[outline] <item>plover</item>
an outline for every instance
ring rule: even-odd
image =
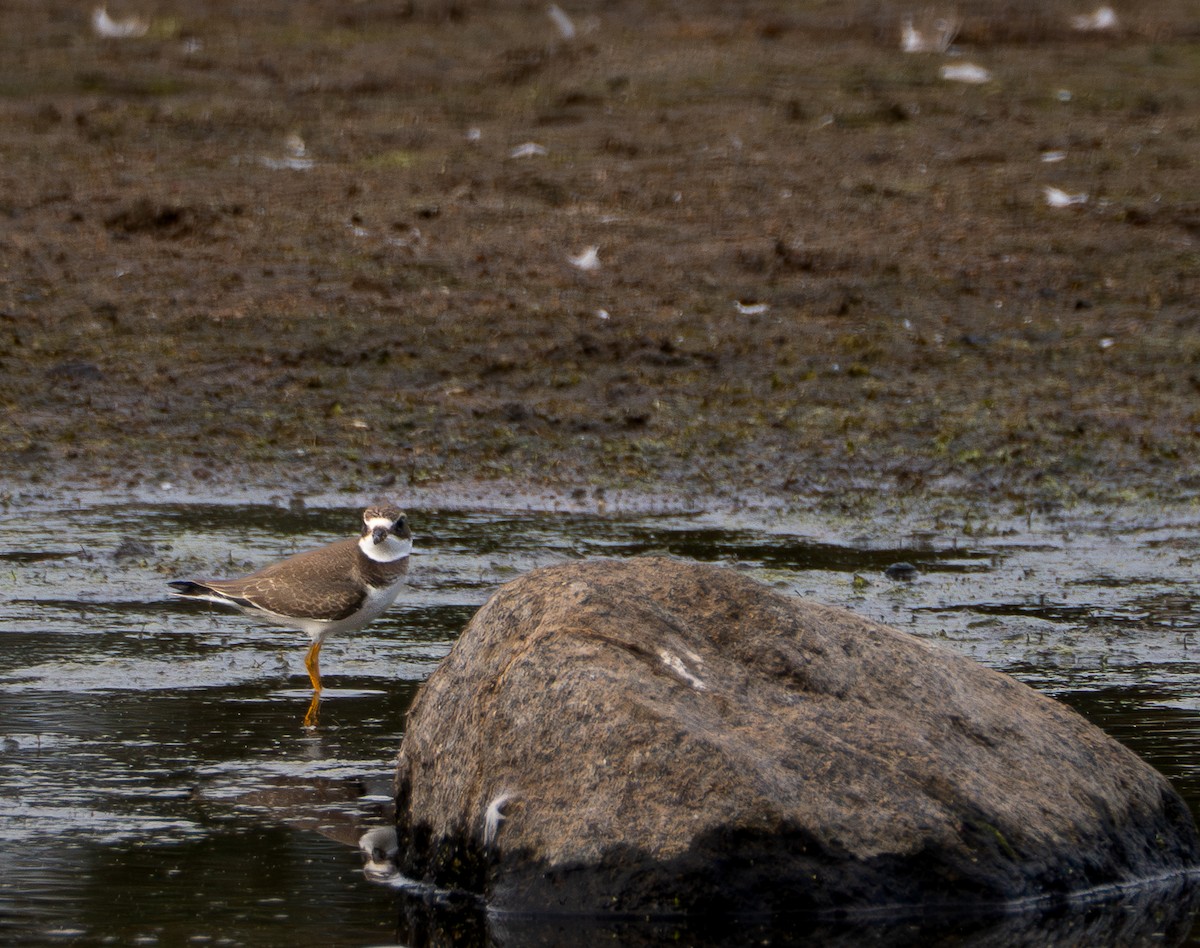
[[[407,575],[413,540],[405,513],[392,503],[365,509],[361,537],[344,539],[314,550],[297,554],[241,578],[173,581],[170,585],[175,596],[212,602],[237,608],[249,616],[306,632],[313,641],[304,661],[315,693],[304,724],[315,725],[321,689],[319,654],[324,640],[329,634],[356,631],[381,615],[395,601]]]

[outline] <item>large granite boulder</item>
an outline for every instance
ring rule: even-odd
[[[505,586],[477,613],[446,660],[429,679],[411,710],[397,765],[397,819],[401,870],[409,876],[482,894],[493,909],[529,912],[674,913],[853,909],[897,905],[947,906],[1048,898],[1180,873],[1200,863],[1200,844],[1188,808],[1160,774],[1068,708],[973,660],[848,612],[780,594],[733,570],[657,559],[584,562],[538,570]]]

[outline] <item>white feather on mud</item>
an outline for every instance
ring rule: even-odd
[[[1115,30],[1119,23],[1116,13],[1111,6],[1101,6],[1091,13],[1073,16],[1070,21],[1073,29],[1082,32],[1099,32]]]
[[[577,255],[569,255],[567,259],[572,266],[583,271],[597,271],[601,266],[598,255],[598,246],[593,245],[585,248],[582,252]]]
[[[956,63],[946,65],[941,68],[940,75],[944,80],[975,84],[981,84],[991,81],[992,77],[991,73],[986,69],[973,63]]]
[[[131,16],[119,19],[115,19],[109,15],[105,6],[99,6],[94,9],[92,16],[92,25],[94,33],[98,36],[104,38],[139,38],[145,36],[149,29],[149,21],[142,17],[136,16]]]
[[[510,153],[510,158],[517,159],[544,156],[548,154],[548,150],[542,145],[532,142],[527,142],[514,147]]]
[[[547,13],[557,29],[562,39],[569,41],[576,37],[576,29],[572,20],[561,8],[552,3],[547,9]]]
[[[926,53],[945,54],[949,49],[961,25],[960,19],[953,15],[941,17],[926,11],[918,25],[911,14],[904,17],[901,27],[901,51],[911,54]]]
[[[1088,195],[1082,192],[1073,194],[1052,186],[1043,186],[1043,193],[1047,204],[1053,208],[1062,208],[1086,204],[1088,200]]]

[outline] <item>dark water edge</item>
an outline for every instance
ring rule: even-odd
[[[812,515],[692,512],[666,514],[410,508],[418,546],[411,587],[392,611],[363,634],[329,642],[322,658],[329,692],[317,731],[299,726],[307,700],[301,636],[165,597],[167,579],[237,572],[354,531],[359,502],[226,501],[141,497],[123,501],[26,497],[0,506],[0,939],[16,944],[271,944],[550,945],[596,940],[628,945],[657,944],[1191,944],[1198,889],[1189,879],[1019,913],[883,915],[853,919],[594,920],[499,917],[367,881],[354,845],[364,829],[389,821],[391,768],[408,704],[470,616],[497,585],[533,567],[572,558],[666,553],[741,569],[785,591],[842,605],[973,656],[1065,701],[1166,773],[1197,814],[1200,801],[1200,671],[1194,577],[1200,557],[1200,523],[1194,511],[1124,512],[1056,521],[1016,518],[986,523],[915,518],[836,522]]]
[[[673,944],[712,948],[758,945],[791,946],[894,946],[919,944],[1033,946],[1049,945],[1076,948],[1104,945],[1172,945],[1185,943],[1200,903],[1200,889],[1195,880],[1173,879],[1120,893],[1099,894],[1049,906],[954,910],[886,910],[852,918],[818,917],[802,915],[763,917],[710,917],[667,919],[488,916],[484,910],[464,907],[432,907],[420,899],[408,898],[401,904],[400,939],[405,945],[427,948],[516,945],[561,948],[583,944],[618,944],[629,948]]]

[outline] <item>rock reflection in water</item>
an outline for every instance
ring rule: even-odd
[[[619,945],[625,948],[678,945],[706,948],[761,945],[848,948],[942,944],[965,948],[1093,948],[1102,944],[1128,948],[1183,945],[1200,906],[1200,886],[1177,882],[1167,886],[1153,886],[1104,899],[1083,899],[1025,911],[1000,909],[993,913],[962,914],[950,912],[839,918],[786,915],[771,917],[710,917],[665,919],[493,916],[464,898],[452,903],[444,897],[439,904],[419,895],[402,896],[398,926],[399,941],[412,948],[491,948],[519,945],[523,948],[576,948],[580,945]]]

